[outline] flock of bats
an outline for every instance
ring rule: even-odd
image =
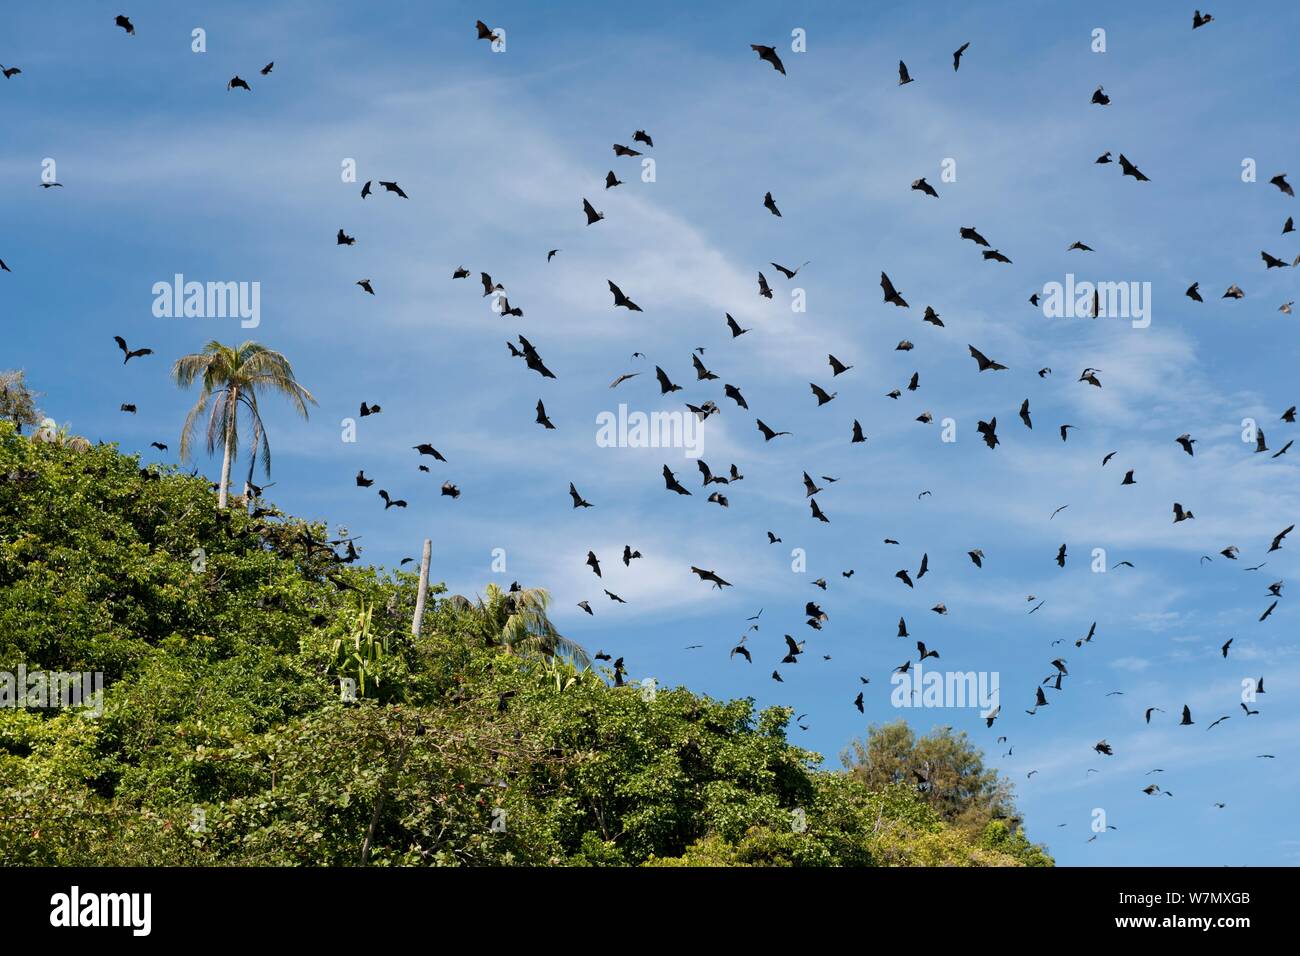
[[[704,460],[696,461],[704,490],[711,489],[706,501],[726,509],[730,505],[728,496],[744,477],[734,462],[726,472],[715,474]],[[1049,662],[1050,672],[1033,690],[1033,704],[1023,712],[1031,716],[1051,703],[1047,691],[1060,692],[1069,673],[1066,660],[1059,656]],[[686,409],[702,421],[723,412],[719,402],[730,402],[747,413],[751,409],[739,385],[724,382],[718,399],[686,404]],[[503,318],[523,318],[523,306],[510,304],[505,285],[486,271],[479,271],[483,299],[491,299],[491,309]],[[507,341],[508,356],[522,360],[524,366],[544,379],[557,378],[531,340],[519,333],[516,341]],[[801,478],[812,521],[829,522],[816,497],[838,478],[820,475],[821,484],[805,471]],[[979,247],[985,260],[1009,265],[1013,260],[992,245],[974,226],[960,226],[959,236]],[[653,137],[644,130],[636,130],[630,141],[636,145],[613,144],[614,160],[639,157],[654,147]],[[794,666],[805,652],[806,642],[784,635],[784,653],[771,673],[771,680],[783,682],[779,666]],[[914,568],[901,568],[893,575],[903,586],[914,590],[930,571],[928,551]],[[978,375],[1008,371],[1008,367],[969,343],[968,350]],[[705,387],[721,378],[703,362],[704,347],[690,353],[695,384]],[[883,270],[879,276],[884,303],[909,311],[912,306]],[[375,184],[386,193],[402,200],[410,197],[395,180],[369,180],[360,189],[362,201],[374,195]],[[613,308],[642,313],[642,307],[615,281],[607,280]],[[991,451],[1001,445],[997,415],[978,421],[977,432]],[[761,612],[748,620],[749,628],[729,652],[732,659],[754,660],[746,639],[758,629]],[[751,49],[779,75],[787,76],[786,67],[774,46],[751,44]],[[692,565],[689,570],[703,583],[719,590],[733,585],[715,570]],[[661,472],[667,493],[682,497],[694,494],[665,463]],[[830,618],[816,601],[805,603],[804,614],[808,627],[819,631]],[[587,227],[604,228],[605,214],[584,196],[580,207]],[[570,481],[567,490],[574,510],[591,509],[603,504],[595,494],[592,501]],[[653,366],[661,397],[683,390],[662,366]],[[122,336],[114,337],[125,363],[154,354],[150,348],[130,348]],[[1121,173],[1141,184],[1151,179],[1123,154],[1117,154]],[[1271,602],[1259,617],[1260,623],[1268,619],[1278,605],[1284,583],[1278,580],[1267,587]],[[839,394],[816,383],[808,383],[817,408],[833,402]],[[447,459],[429,442],[412,445],[417,458],[446,463]],[[756,427],[766,443],[792,434],[776,428],[756,417]],[[1101,370],[1088,367],[1081,371],[1077,383],[1102,389]],[[886,398],[896,400],[919,389],[919,373],[913,373],[906,386],[886,392]],[[852,371],[854,367],[831,354],[826,357],[833,380]],[[939,192],[922,176],[909,187],[926,198],[940,199]],[[944,327],[945,323],[932,306],[925,305],[919,326]],[[1194,520],[1194,511],[1175,500],[1171,508],[1174,524]],[[382,488],[377,491],[386,509],[407,507],[409,502]],[[1197,439],[1188,432],[1171,439],[1189,456],[1194,456]],[[1294,191],[1282,172],[1268,180],[1285,198],[1294,198]],[[845,440],[854,445],[865,445],[868,438],[857,418]],[[556,430],[539,397],[534,422],[545,430]],[[757,274],[757,295],[772,300],[773,288],[761,268]],[[1029,397],[1023,400],[1017,415],[1024,428],[1034,429]],[[1284,257],[1260,251],[1266,270],[1289,267]],[[1279,531],[1268,544],[1265,554],[1280,550],[1294,523]],[[726,313],[725,323],[732,340],[751,332]],[[789,282],[809,263],[792,268],[770,261],[771,267]],[[784,218],[772,191],[762,197],[762,206],[774,217]],[[498,32],[480,20],[475,25],[478,40],[494,41]],[[1073,641],[1077,649],[1092,644],[1098,634],[1095,620],[1084,635]],[[586,565],[598,579],[603,579],[600,557],[588,550]],[[904,62],[898,62],[898,85],[904,86],[917,82]],[[916,640],[918,661],[940,658],[939,652]],[[1089,104],[1104,108],[1112,102],[1109,94],[1099,85]],[[611,390],[643,374],[639,370],[619,373],[608,386]],[[620,558],[626,568],[643,555],[631,545],[626,545]],[[966,41],[952,55],[952,70],[958,71],[971,44]],[[976,547],[966,553],[975,568],[984,567],[985,550]],[[625,185],[612,168],[603,180],[606,191]],[[352,247],[357,238],[339,227],[335,245]],[[1213,22],[1213,17],[1197,10],[1191,28],[1197,30]],[[1217,552],[1225,560],[1238,561],[1240,548],[1230,544]],[[621,656],[614,663],[614,682],[622,687],[626,669]],[[135,27],[127,16],[117,16],[114,23],[129,35],[135,36]],[[449,480],[441,485],[441,494],[456,500],[462,492]],[[227,90],[253,91],[238,74],[227,83]],[[1196,726],[1189,705],[1182,705],[1179,726]],[[1115,750],[1104,738],[1093,746],[1097,755],[1112,756]],[[374,281],[366,277],[354,283],[366,294],[377,295]],[[1063,569],[1070,553],[1063,542],[1055,554],[1054,562]],[[1190,300],[1203,303],[1199,282],[1193,282],[1185,293]],[[1238,300],[1246,295],[1234,281],[1221,296]],[[472,271],[459,264],[451,273],[452,280],[471,279]],[[370,488],[376,482],[361,470],[355,478],[357,488]],[[360,417],[380,414],[382,407],[362,401]],[[1154,782],[1141,791],[1147,795],[1174,795]],[[1279,416],[1283,424],[1295,424],[1297,407],[1291,406]],[[1136,485],[1135,468],[1126,468],[1120,486]],[[1090,253],[1094,247],[1076,240],[1066,252]],[[1269,452],[1262,428],[1257,433],[1255,453]],[[988,728],[993,728],[1003,709],[999,706],[984,718]],[[865,714],[864,692],[860,688],[851,705]],[[0,65],[5,80],[21,75],[22,69]],[[899,617],[897,638],[910,638],[906,619]],[[1145,709],[1145,722],[1150,725],[1153,714],[1167,713],[1154,705]],[[893,350],[906,353],[917,347],[905,338]],[[1067,442],[1073,424],[1059,425],[1060,441]],[[924,773],[916,773],[916,785],[922,789],[931,785]],[[1111,164],[1113,154],[1109,150],[1096,159],[1095,164]],[[1241,702],[1242,717],[1256,716],[1260,712]],[[617,593],[603,589],[610,602],[627,604]],[[1281,234],[1295,232],[1293,218],[1287,216]],[[358,553],[349,540],[347,556],[338,560],[354,561]],[[1231,717],[1225,713],[1206,725],[1208,731]],[[934,418],[927,410],[914,420],[928,425]],[[910,656],[894,672],[907,673],[913,664]],[[783,540],[770,530],[765,533],[769,546]],[[930,608],[935,614],[946,615],[948,608],[941,602]],[[578,602],[584,613],[595,615],[589,600]],[[1042,368],[1035,371],[1040,380],[1052,375],[1051,368]],[[562,250],[554,247],[545,253],[549,264]],[[830,585],[823,577],[812,584],[825,592]],[[1219,649],[1226,660],[1233,640],[1229,639]],[[1272,457],[1284,455],[1293,443],[1289,439]],[[1265,693],[1263,676],[1256,681],[1256,694]],[[259,70],[262,77],[271,74],[274,61]],[[1099,463],[1104,469],[1117,452],[1110,452]],[[418,471],[430,473],[430,465],[417,461]],[[607,662],[611,656],[600,650],[595,659]],[[122,404],[123,412],[135,413],[135,404]],[[1262,560],[1245,570],[1257,571],[1266,564]],[[1099,315],[1100,302],[1094,297],[1093,316]],[[1031,306],[1040,305],[1038,293],[1029,298]],[[1290,313],[1293,302],[1282,304],[1281,312]],[[899,546],[898,540],[886,538],[885,546]],[[152,446],[166,452],[166,444],[154,441]],[[841,577],[851,579],[855,571],[846,569]],[[870,684],[870,678],[859,676],[860,685]],[[646,361],[646,357],[638,351],[632,359]],[[1121,561],[1114,567],[1133,566],[1131,562]],[[1200,563],[1212,561],[1212,555],[1203,555]],[[0,258],[0,270],[11,271]],[[1041,601],[1030,610],[1031,615],[1043,605]],[[258,486],[250,486],[255,495],[262,493]],[[1289,265],[1300,265],[1300,254]],[[998,743],[1007,742],[1007,736],[998,736]],[[510,591],[520,589],[516,581]],[[923,490],[918,499],[931,493]],[[1160,767],[1148,773],[1164,772]]]

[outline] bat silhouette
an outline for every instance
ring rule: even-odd
[[[124,355],[124,366],[131,358],[140,357],[153,354],[153,350],[148,348],[144,348],[133,350],[129,350],[126,341],[120,336],[114,336],[114,340]]]

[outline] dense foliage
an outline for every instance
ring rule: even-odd
[[[725,866],[770,865],[1017,865],[1051,862],[1020,833],[1005,804],[989,804],[980,829],[901,778],[817,770],[821,758],[786,741],[787,710],[711,700],[686,690],[609,685],[613,675],[575,666],[575,655],[544,619],[544,593],[513,595],[491,587],[477,603],[434,592],[418,639],[410,636],[417,576],[366,567],[324,527],[281,515],[273,508],[219,510],[206,480],[163,470],[60,433],[31,440],[0,422],[0,670],[102,671],[106,686],[102,717],[58,709],[0,708],[0,860],[28,865],[314,865],[509,864]]]

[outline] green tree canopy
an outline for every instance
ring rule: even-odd
[[[871,782],[858,773],[822,770],[819,756],[788,741],[789,708],[757,709],[751,700],[717,701],[681,687],[643,688],[631,658],[628,687],[613,687],[609,670],[592,671],[546,620],[543,592],[488,589],[479,603],[451,598],[436,584],[418,638],[411,635],[417,575],[371,567],[330,541],[325,527],[281,514],[269,504],[253,513],[216,510],[206,481],[119,454],[112,446],[33,441],[0,422],[0,669],[101,671],[106,679],[102,717],[65,710],[0,707],[0,860],[27,865],[570,865],[604,866],[1017,865],[1047,860],[1015,830],[973,833],[958,827],[899,773]]]
[[[914,785],[920,797],[943,820],[977,839],[984,838],[1010,846],[1014,843],[1020,850],[1034,856],[1027,841],[1015,842],[1022,821],[1014,803],[1014,789],[1011,782],[983,764],[982,753],[964,733],[945,726],[919,738],[903,719],[887,724],[869,726],[866,739],[854,740],[840,758],[852,776],[874,790],[902,784]]]

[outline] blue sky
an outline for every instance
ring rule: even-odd
[[[320,403],[306,424],[268,399],[276,504],[360,535],[366,561],[393,565],[433,538],[435,575],[466,595],[515,580],[552,590],[556,623],[572,639],[625,656],[631,677],[794,707],[811,729],[790,734],[829,762],[872,721],[965,729],[1014,783],[1031,834],[1068,865],[1295,864],[1300,837],[1288,795],[1300,782],[1299,664],[1288,589],[1266,622],[1267,584],[1291,580],[1300,540],[1264,557],[1271,538],[1300,514],[1294,456],[1257,455],[1240,437],[1242,419],[1257,419],[1274,451],[1295,433],[1277,418],[1300,398],[1295,388],[1294,271],[1263,268],[1261,249],[1291,262],[1300,242],[1280,230],[1296,204],[1266,181],[1284,171],[1298,184],[1293,8],[1279,2],[1226,8],[1193,34],[1190,5],[914,3],[883,11],[855,4],[464,5],[233,3],[200,14],[157,2],[128,5],[138,35],[128,38],[99,3],[8,11],[0,62],[24,71],[0,85],[0,192],[4,197],[0,307],[7,336],[0,367],[25,367],[47,413],[79,433],[144,454],[155,439],[175,448],[190,396],[170,384],[170,362],[210,340],[256,339],[285,353]],[[598,448],[600,411],[681,409],[680,399],[722,407],[705,425],[704,460],[722,474],[733,461],[745,475],[719,509],[680,449]],[[972,709],[893,709],[888,678],[922,639],[945,669],[998,672],[1004,711],[991,731]],[[1047,318],[1026,299],[1071,271],[1081,279],[1151,283],[1151,323]],[[151,287],[174,276],[261,283],[261,326],[245,330],[234,319],[155,319]],[[653,135],[656,181],[610,151],[640,128]],[[545,381],[508,355],[504,342],[524,333],[559,377]],[[349,158],[363,180],[396,179],[411,198],[360,195],[339,173]],[[524,318],[501,319],[480,295],[479,270],[502,282]],[[1035,717],[1024,714],[1058,654],[1072,675]],[[813,522],[802,490],[802,471],[841,479],[816,497],[832,523]],[[391,510],[352,481],[360,467],[411,507]],[[1105,151],[1129,156],[1152,180],[1142,184],[1092,160]],[[752,667],[726,654],[761,607]],[[958,227],[976,226],[1013,264],[986,263]],[[384,407],[344,444],[340,424],[364,400]],[[1265,676],[1267,691],[1248,718],[1238,705],[1241,680]],[[473,38],[478,17],[507,31],[504,54]],[[931,572],[910,591],[892,576],[925,554]],[[420,475],[412,445],[426,440],[449,459]],[[785,632],[809,643],[798,666],[779,665]],[[749,43],[777,45],[789,75],[756,60]],[[615,280],[645,311],[613,310],[605,281]],[[690,565],[713,569],[736,586],[720,593],[695,579]],[[912,305],[905,310],[881,303],[882,269]],[[122,366],[112,335],[157,353]],[[1002,445],[990,452],[974,426],[995,414]],[[1135,567],[1090,573],[1092,548]],[[689,357],[696,346],[719,382],[695,382]],[[968,343],[1010,367],[978,374]],[[685,499],[663,489],[664,463],[694,492]],[[1094,807],[1118,828],[1088,844]],[[803,624],[807,599],[830,615],[820,632]],[[571,480],[596,507],[574,512],[566,490]],[[763,443],[754,417],[794,435]],[[47,156],[65,189],[38,188]],[[684,390],[661,399],[656,363]],[[752,412],[722,397],[722,382],[740,386]],[[937,201],[907,188],[922,175],[940,191]],[[628,543],[646,556],[627,570],[617,558]],[[1100,368],[1101,390],[1076,381],[1084,367]],[[807,53],[789,52],[792,29],[807,30]],[[790,283],[767,263],[808,266]],[[808,573],[791,572],[791,548],[805,549]],[[776,289],[772,301],[756,295],[759,268]],[[832,381],[827,352],[855,367]],[[191,52],[192,28],[207,30],[207,53]],[[1173,440],[1187,431],[1199,440],[1190,459]],[[584,196],[608,217],[585,227]],[[809,382],[839,393],[818,409]],[[506,549],[507,572],[492,574],[492,549]],[[583,564],[589,548],[602,560],[601,582]],[[558,429],[533,423],[539,397]],[[791,311],[793,286],[806,290],[807,312]],[[944,329],[920,322],[926,304],[943,316]],[[957,441],[940,442],[942,418],[956,421]],[[1093,29],[1106,29],[1106,53],[1090,51]],[[753,331],[733,341],[725,312]],[[444,479],[461,487],[459,501],[437,494]],[[1244,159],[1257,162],[1258,182],[1242,182]],[[1219,298],[1231,282],[1247,291],[1239,302]],[[920,390],[889,399],[917,371]],[[1173,525],[1174,500],[1197,518]],[[855,417],[870,440],[848,444]],[[896,85],[900,57],[916,82]],[[852,707],[866,675],[865,716]],[[950,53],[971,41],[956,75]],[[1175,726],[1185,702],[1198,724]],[[1034,430],[1016,418],[1028,397]],[[1175,796],[1143,795],[1153,779]],[[1101,83],[1112,105],[1088,104]],[[254,90],[225,91],[235,73]],[[1206,303],[1182,296],[1198,280]],[[770,189],[784,216],[762,208]],[[1093,644],[1072,646],[1097,621]],[[358,243],[335,247],[340,226]],[[913,640],[894,637],[904,615]]]

